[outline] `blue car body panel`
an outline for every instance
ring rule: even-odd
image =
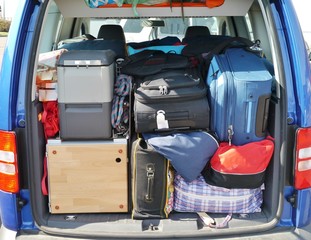
[[[0,210],[2,223],[6,228],[17,231],[19,228],[21,223],[20,218],[19,212],[17,208],[17,196],[16,194],[12,194],[1,191],[0,192]]]
[[[282,226],[287,227],[294,226],[293,217],[294,208],[293,208],[292,204],[288,201],[286,200],[290,197],[293,196],[294,190],[294,188],[290,186],[286,186],[284,189],[284,204],[281,218],[278,224],[278,226]]]
[[[279,41],[279,47],[282,53],[283,59],[282,57],[284,67],[283,69],[287,78],[286,77],[287,99],[287,120],[290,124],[294,124],[297,122],[296,105],[296,98],[294,90],[292,72],[290,58],[289,53],[289,49],[287,48],[291,47],[287,45],[286,37],[285,36],[285,32],[283,28],[283,24],[281,21],[281,17],[274,3],[271,7],[276,27],[277,33]]]
[[[23,207],[21,211],[21,224],[20,229],[37,229],[34,222],[32,213],[31,204],[30,194],[29,190],[21,190],[20,193],[21,198],[25,201],[25,205]]]
[[[34,28],[39,6],[35,5],[35,1],[21,1],[11,25],[6,48],[4,52],[0,83],[0,97],[6,101],[0,101],[0,129],[2,130],[11,131],[18,127],[17,122],[23,122],[19,119],[24,119],[25,95],[25,82],[27,74],[27,60],[30,54],[32,33]],[[24,227],[29,228],[29,218],[21,217],[21,213],[19,209],[17,209],[18,195],[0,191],[0,196],[1,216],[2,224],[9,229],[13,230],[17,230]],[[23,195],[21,190],[20,195]],[[25,218],[28,221],[24,222]]]
[[[19,112],[23,112],[23,111],[19,104],[24,103],[24,93],[25,89],[21,88],[25,85],[19,81],[21,81],[20,76],[21,63],[26,61],[29,53],[30,47],[29,34],[35,25],[35,18],[39,11],[35,11],[35,1],[20,1],[20,3],[11,26],[7,41],[7,45],[3,57],[3,61],[0,84],[0,95],[2,99],[6,99],[6,101],[0,101],[0,129],[5,130],[13,130],[16,126],[16,105]],[[17,105],[17,96],[20,92],[19,101]],[[26,77],[24,71],[24,79]]]
[[[296,204],[293,218],[295,222],[295,226],[300,228],[308,225],[311,223],[311,189],[303,189],[305,190],[301,190],[297,191],[297,204]]]
[[[295,96],[296,114],[297,118],[293,123],[301,127],[311,127],[311,81],[310,66],[308,56],[305,45],[304,40],[297,16],[295,12],[294,7],[290,1],[283,1],[279,1],[279,6],[278,4],[279,12],[282,16],[282,26],[284,33],[285,38],[287,42],[289,57],[291,64],[291,69],[293,81],[292,80],[293,84],[287,84],[286,89],[291,91],[290,87],[293,85],[293,89]],[[290,101],[292,99],[292,95]]]
[[[285,57],[283,58],[284,70],[287,78],[286,89],[288,100],[288,124],[295,124],[300,127],[311,127],[311,70],[307,52],[306,50],[302,33],[297,16],[291,1],[280,1],[273,6],[275,21],[277,26],[279,39],[281,44],[280,47]],[[310,189],[306,189],[297,191],[298,200],[293,210],[292,215],[294,226],[301,227],[310,224],[311,220],[311,216],[309,212],[311,200]],[[286,220],[282,218],[281,223]]]

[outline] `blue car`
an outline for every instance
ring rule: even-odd
[[[215,239],[311,239],[311,75],[309,57],[294,7],[291,0],[214,0],[192,1],[151,1],[149,5],[122,1],[52,0],[21,0],[10,29],[3,58],[0,80],[0,212],[1,222],[0,239],[34,239]],[[252,52],[262,59],[273,78],[269,103],[263,113],[265,121],[260,123],[273,140],[274,149],[261,186],[261,203],[255,212],[219,212],[220,204],[208,211],[179,211],[174,205],[174,199],[160,198],[170,186],[163,187],[163,181],[168,181],[166,171],[164,180],[152,178],[159,172],[150,165],[140,179],[133,169],[137,168],[135,155],[131,150],[136,138],[145,135],[136,131],[137,115],[136,92],[142,80],[133,76],[126,96],[118,98],[120,105],[122,124],[114,122],[114,114],[118,112],[113,106],[115,77],[120,75],[125,63],[143,49],[160,50],[182,55],[186,45],[185,40],[188,29],[197,25],[199,30],[191,43],[203,52],[188,57],[206,61],[205,37],[211,36],[220,42],[232,37],[240,37],[253,43]],[[159,216],[153,214],[157,209],[142,208],[138,219],[134,213],[137,208],[137,199],[144,199],[145,204],[162,199],[162,210],[167,214]],[[163,110],[149,116],[146,123],[154,121],[159,130],[167,129],[170,121]],[[202,64],[201,69],[205,84],[208,72],[208,64]],[[179,126],[168,133],[186,133],[190,131]],[[246,111],[240,114],[242,129],[244,118],[254,114]],[[161,85],[161,95],[169,94],[170,90]],[[252,186],[251,178],[245,178],[246,186]],[[211,126],[208,133],[218,139]],[[235,130],[234,126],[228,130],[231,137]],[[231,48],[246,48],[238,43]],[[152,189],[158,190],[153,201]],[[162,136],[165,131],[152,131]],[[146,186],[145,194],[138,187]],[[219,199],[226,205],[226,196]],[[174,174],[179,176],[172,161]],[[200,199],[211,200],[203,195]],[[171,194],[175,195],[173,183]],[[214,123],[223,120],[214,118]],[[146,185],[140,184],[148,178]],[[184,150],[191,149],[189,144]]]

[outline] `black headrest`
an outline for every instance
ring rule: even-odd
[[[98,37],[96,38],[101,38],[105,40],[121,40],[125,41],[125,37],[123,29],[120,25],[114,25],[110,24],[112,25],[102,25],[98,33]]]
[[[201,36],[209,36],[210,34],[209,28],[205,26],[189,26],[186,31],[185,36],[185,38]]]

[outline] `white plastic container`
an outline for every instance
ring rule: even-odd
[[[111,119],[111,107],[113,96],[113,91],[115,75],[115,53],[110,50],[78,50],[76,51],[69,51],[61,55],[57,66],[58,80],[58,96],[60,120],[60,135],[61,139],[105,139],[110,138],[112,134]]]

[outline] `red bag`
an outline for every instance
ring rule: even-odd
[[[58,109],[58,105],[57,101],[46,101],[48,102],[43,102],[43,112],[39,114],[38,118],[41,123],[42,121],[46,142],[48,138],[53,137],[59,132],[59,124]],[[43,171],[43,175],[41,181],[41,186],[42,194],[44,195],[48,195],[47,174],[47,158],[45,155],[44,160]]]
[[[58,105],[57,101],[46,101],[48,102],[43,102],[43,111],[39,116],[39,120],[42,122],[44,129],[45,136],[46,140],[51,137],[54,137],[59,131],[59,126],[58,109]]]
[[[273,139],[269,138],[264,140],[256,142],[252,142],[241,146],[230,145],[226,142],[221,143],[218,149],[207,166],[205,168],[202,173],[206,182],[209,184],[221,187],[230,188],[256,188],[260,186],[264,183],[265,171],[271,159],[274,149],[274,144]]]

